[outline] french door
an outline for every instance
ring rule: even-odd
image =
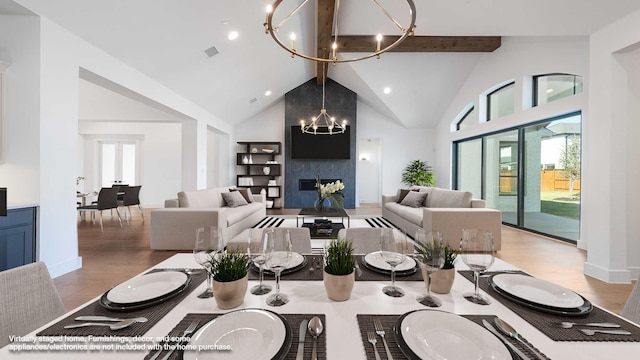
[[[99,178],[101,187],[110,187],[114,184],[120,184],[135,185],[139,182],[138,147],[138,141],[129,140],[127,141],[99,141]]]

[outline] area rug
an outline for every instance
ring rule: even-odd
[[[285,227],[296,227],[301,225],[299,221],[297,225],[296,217],[284,217],[268,216],[251,227],[253,228]],[[355,228],[369,227],[378,228],[394,228],[395,226],[385,219],[381,217],[357,218],[349,218],[350,227]],[[338,217],[336,221],[341,221]],[[344,219],[346,224],[347,219]]]

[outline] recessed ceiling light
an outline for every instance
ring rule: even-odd
[[[237,31],[231,31],[228,35],[228,40],[233,40],[237,39],[239,35]]]
[[[267,96],[269,96],[273,93],[269,90],[266,90],[264,95]]]
[[[383,91],[385,95],[386,94],[389,94],[391,92],[391,88],[389,87],[385,87]]]

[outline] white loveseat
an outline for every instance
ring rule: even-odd
[[[178,199],[165,200],[165,208],[151,210],[150,239],[151,249],[162,250],[192,250],[194,245],[196,228],[204,226],[216,226],[221,227],[225,243],[237,236],[241,232],[263,219],[266,215],[266,199],[261,195],[252,195],[253,202],[238,207],[228,207],[221,194],[231,192],[232,187],[224,187],[178,193]]]
[[[413,236],[418,228],[441,231],[444,239],[453,247],[458,249],[463,228],[477,228],[493,232],[495,250],[501,250],[501,214],[499,210],[486,208],[486,200],[472,199],[472,193],[468,192],[444,189],[433,187],[414,186],[407,189],[427,194],[423,202],[416,207],[401,204],[397,201],[401,195],[401,188],[396,195],[382,195],[382,216],[399,228],[405,230],[409,235]]]

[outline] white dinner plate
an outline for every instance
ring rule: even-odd
[[[258,309],[245,309],[234,311],[218,317],[205,325],[192,336],[189,345],[193,345],[196,349],[200,346],[215,346],[228,348],[231,350],[185,351],[183,356],[184,360],[227,359],[271,359],[278,354],[287,340],[285,324],[279,316],[269,311]]]
[[[162,271],[147,274],[133,278],[116,286],[107,293],[107,299],[113,303],[124,304],[136,303],[151,300],[160,297],[178,289],[187,282],[188,277],[184,272],[176,271]]]
[[[494,285],[504,292],[533,303],[558,308],[571,309],[581,307],[584,303],[584,299],[576,293],[566,288],[537,278],[521,274],[498,274],[493,276],[492,280]]]
[[[286,269],[291,269],[295,268],[299,266],[305,261],[305,257],[301,254],[296,252],[291,252],[291,259]],[[257,260],[261,258],[261,256],[255,258],[254,261],[254,265],[257,266],[259,265],[255,263],[255,260]],[[276,253],[284,253],[284,251],[279,251]],[[265,265],[265,270],[270,270],[266,267]]]
[[[421,359],[442,360],[467,360],[471,359],[484,360],[512,360],[511,354],[502,342],[492,334],[481,326],[463,317],[448,312],[429,310],[420,310],[409,313],[403,317],[399,327],[401,337],[408,349]]]
[[[378,251],[367,254],[364,259],[368,265],[383,270],[390,271],[391,267],[382,257]],[[407,271],[413,269],[416,265],[415,261],[411,256],[407,256],[404,262],[396,266],[395,271],[400,272]]]

